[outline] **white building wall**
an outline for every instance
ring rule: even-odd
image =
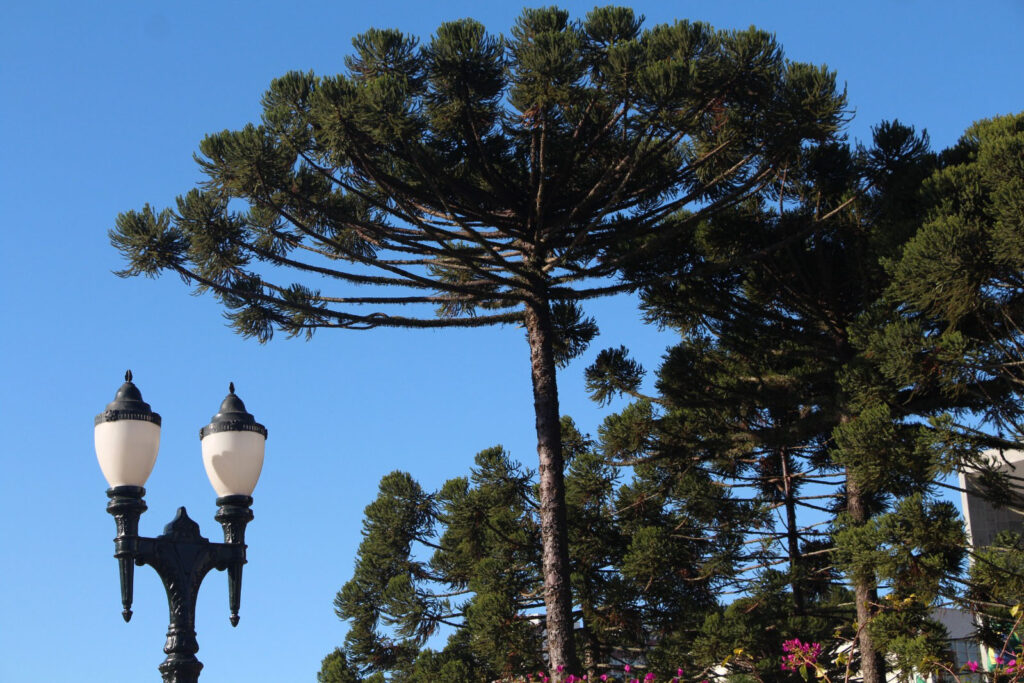
[[[1015,530],[1024,533],[1024,510],[1021,506],[996,508],[984,500],[978,480],[978,476],[969,472],[960,472],[959,477],[963,512],[969,544],[976,547],[988,545],[1000,531]],[[1003,472],[1024,480],[1024,451],[1004,451],[1001,456],[998,451],[990,451],[985,454],[993,465]],[[1017,488],[1024,497],[1024,482],[1017,481]]]

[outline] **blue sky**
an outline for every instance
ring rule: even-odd
[[[529,466],[536,460],[526,343],[514,327],[483,330],[323,332],[309,342],[279,338],[264,346],[232,334],[211,298],[193,297],[175,278],[120,280],[110,272],[122,266],[106,235],[117,213],[144,205],[166,206],[200,178],[191,156],[203,134],[244,125],[258,116],[259,96],[273,78],[293,69],[338,72],[354,35],[370,27],[396,27],[425,38],[443,21],[472,15],[494,32],[507,31],[522,4],[467,2],[159,2],[8,2],[0,31],[0,305],[5,332],[0,338],[0,424],[6,437],[0,488],[0,682],[156,680],[168,615],[162,588],[151,568],[137,570],[135,616],[128,626],[121,621],[111,519],[92,445],[92,419],[110,400],[129,367],[145,398],[164,417],[160,458],[150,479],[141,533],[156,536],[181,504],[215,541],[214,494],[203,473],[197,436],[233,382],[252,413],[269,428],[266,465],[256,490],[239,628],[229,627],[225,574],[208,575],[200,596],[197,622],[204,681],[266,683],[314,680],[321,658],[343,640],[345,629],[332,612],[333,595],[351,573],[362,516],[381,476],[394,469],[408,470],[428,489],[466,472],[476,452],[499,442]],[[829,64],[846,83],[854,117],[850,137],[865,140],[872,124],[892,117],[928,130],[936,147],[949,146],[976,119],[1024,110],[1024,5],[1017,0],[980,1],[746,2],[649,2],[633,5],[652,23],[690,17],[723,28],[759,27],[775,32],[790,59]],[[606,412],[590,404],[582,389],[582,370],[601,348],[626,344],[652,369],[671,337],[640,325],[633,302],[624,298],[589,307],[603,331],[588,353],[560,373],[563,411],[592,433]],[[561,4],[580,18],[594,3],[573,1]]]

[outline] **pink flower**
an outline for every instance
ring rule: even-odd
[[[678,677],[682,677],[683,675],[683,670],[682,668],[678,668],[677,671],[677,675]]]
[[[797,639],[792,639],[783,642],[783,650],[786,654],[782,658],[782,663],[781,667],[783,670],[798,671],[800,667],[808,664],[812,665],[816,664],[818,656],[820,655],[822,647],[819,643],[804,643]]]
[[[556,667],[558,672],[561,673],[564,671],[564,667],[563,665],[559,665]]]
[[[628,673],[632,670],[631,669],[630,665],[626,664],[624,667],[624,671],[627,673]]]
[[[974,661],[971,661],[967,663],[967,668],[973,673],[974,673],[978,670],[979,666],[978,662]]]
[[[567,683],[575,683],[576,679],[575,675],[571,674],[570,674],[567,679]],[[561,671],[561,667],[559,667],[560,672]]]
[[[655,679],[655,675],[653,673],[649,672],[644,676],[644,681],[652,681]]]
[[[608,675],[606,674],[602,674],[600,677],[600,681],[605,682],[603,681],[607,681],[608,677]]]

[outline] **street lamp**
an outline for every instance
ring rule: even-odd
[[[113,401],[95,419],[95,447],[101,470],[109,485],[107,511],[114,516],[117,527],[114,556],[118,559],[124,620],[129,621],[132,615],[134,565],[150,565],[158,572],[166,590],[171,618],[164,650],[168,658],[158,667],[165,683],[197,683],[202,664],[195,655],[198,649],[195,627],[195,607],[201,581],[211,569],[228,571],[230,620],[233,627],[238,624],[242,570],[246,561],[245,526],[253,519],[251,494],[261,473],[267,430],[248,413],[230,383],[229,393],[208,425],[200,430],[202,456],[207,475],[218,496],[216,520],[223,526],[224,543],[212,543],[200,535],[198,524],[189,518],[183,506],[179,508],[175,517],[155,539],[137,535],[140,515],[147,509],[144,485],[154,466],[159,445],[161,418],[144,402],[129,370]]]

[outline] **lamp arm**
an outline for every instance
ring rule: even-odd
[[[138,552],[138,527],[141,514],[148,509],[144,500],[145,488],[138,486],[118,486],[107,489],[107,495],[110,500],[106,509],[115,519],[117,534],[115,540],[115,557],[118,561],[122,604],[123,608],[122,615],[126,623],[131,620],[132,614],[134,571],[135,560]]]
[[[237,626],[239,619],[240,599],[243,565],[247,562],[246,557],[245,530],[247,525],[254,517],[251,507],[253,500],[251,496],[241,495],[231,495],[217,498],[216,503],[219,507],[215,520],[222,524],[224,535],[224,546],[233,554],[226,559],[225,567],[228,573],[230,621],[233,627]]]

